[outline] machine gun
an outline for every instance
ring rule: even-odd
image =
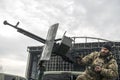
[[[44,44],[44,45],[41,57],[38,62],[40,72],[39,75],[38,80],[41,80],[41,76],[43,75],[44,70],[45,70],[43,65],[44,61],[50,60],[51,54],[53,53],[57,55],[59,55],[63,57],[63,59],[65,59],[69,61],[70,61],[68,57],[65,55],[69,50],[72,44],[72,39],[64,35],[62,39],[61,38],[59,39],[55,39],[55,38],[59,24],[57,23],[51,26],[48,31],[46,39],[44,39],[38,36],[23,29],[18,27],[19,23],[18,21],[16,25],[13,25],[9,23],[6,21],[2,22],[5,24],[3,25],[8,25],[16,29],[17,29],[17,31],[27,36],[40,42]],[[56,42],[58,41],[61,40],[61,43],[57,44]]]

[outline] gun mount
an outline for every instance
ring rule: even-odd
[[[59,55],[63,57],[63,59],[65,59],[69,61],[70,61],[68,57],[67,58],[66,54],[69,50],[72,44],[72,39],[64,35],[62,39],[61,38],[59,39],[55,39],[55,38],[59,24],[57,23],[53,25],[49,28],[48,33],[46,39],[44,39],[38,36],[23,29],[18,27],[19,23],[18,21],[16,25],[13,25],[9,23],[6,21],[2,22],[5,24],[3,25],[8,25],[16,29],[17,29],[17,31],[31,38],[40,42],[44,44],[44,45],[43,49],[42,54],[38,62],[40,72],[39,75],[38,80],[41,80],[41,77],[44,71],[44,67],[43,65],[44,61],[46,61],[50,59],[51,55],[51,53],[53,53],[57,55]],[[59,44],[55,43],[58,41],[61,40],[61,43]]]

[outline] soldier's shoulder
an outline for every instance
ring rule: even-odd
[[[113,58],[109,61],[112,62],[116,62],[116,60],[117,59]]]
[[[96,57],[100,55],[100,53],[96,51],[92,52],[90,56],[92,56]]]
[[[110,52],[110,56],[109,56],[111,59],[111,61],[116,61],[116,59],[115,54],[114,56],[112,52]]]
[[[113,57],[112,57],[109,62],[110,63],[117,63],[117,60]]]
[[[90,54],[98,55],[101,53],[97,51],[95,51]]]

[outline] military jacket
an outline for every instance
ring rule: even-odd
[[[109,78],[110,79],[117,78],[118,74],[118,66],[116,61],[111,52],[110,51],[110,55],[106,57],[101,57],[100,53],[101,54],[100,52],[92,52],[92,53],[82,58],[81,62],[82,60],[82,64],[83,63],[87,65],[87,67],[85,71],[85,72],[91,76],[91,77],[95,77],[99,79],[96,80],[107,80]],[[103,69],[99,72],[97,72],[93,69],[95,69],[95,66],[99,66]]]

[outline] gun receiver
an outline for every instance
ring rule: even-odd
[[[15,26],[11,24],[6,21],[4,21],[4,25],[8,25],[16,29],[17,29],[17,31],[27,36],[40,42],[44,44],[45,44],[46,40],[40,37],[36,36],[36,35],[25,30],[18,27],[17,26],[19,25],[19,21]]]

